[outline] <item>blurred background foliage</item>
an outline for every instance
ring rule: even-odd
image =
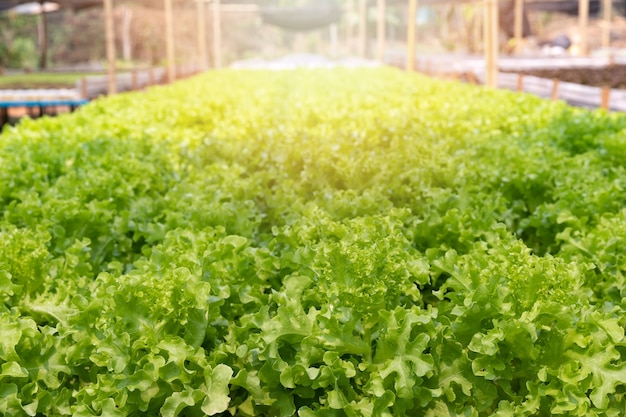
[[[264,23],[259,13],[223,13],[222,18],[224,58],[226,62],[254,57],[275,58],[290,53],[327,53],[331,35],[328,27],[303,33],[286,31]],[[96,7],[79,10],[63,9],[46,14],[48,43],[48,68],[67,68],[78,66],[102,67],[105,60],[105,42],[103,9]],[[136,66],[161,65],[165,60],[165,36],[163,2],[155,0],[114,0],[114,11],[117,58],[121,65],[132,63]],[[37,69],[38,39],[37,27],[39,15],[20,15],[6,11],[0,14],[0,68],[11,68],[29,71]],[[198,59],[197,22],[197,7],[194,0],[174,0],[175,38],[176,56],[179,64],[194,63]],[[406,23],[403,8],[389,7],[387,11],[388,40],[404,41]],[[261,6],[280,7],[296,7],[309,4],[312,0],[221,0],[225,3],[255,3]],[[344,16],[338,27],[339,38],[343,39],[346,35],[346,22],[350,22],[355,37],[357,32],[356,0],[352,16]],[[368,32],[373,43],[376,29],[376,14],[373,6],[369,14]],[[210,5],[207,5],[207,41],[210,46],[212,39]],[[347,4],[346,0],[337,2],[343,5]],[[339,51],[345,55],[349,51]]]

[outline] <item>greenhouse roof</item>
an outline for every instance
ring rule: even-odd
[[[62,7],[67,7],[75,9],[80,9],[90,7],[99,6],[103,5],[101,0],[53,0],[53,2],[58,4]],[[34,3],[34,0],[0,0],[0,12],[5,11],[17,6],[29,3]]]

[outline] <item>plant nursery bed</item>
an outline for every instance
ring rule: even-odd
[[[517,71],[506,70],[503,72],[515,72],[520,74],[542,78],[553,79],[557,79],[561,81],[589,86],[602,87],[609,87],[615,89],[626,89],[626,65],[611,65],[604,67],[585,67],[563,68],[555,68],[537,69]]]

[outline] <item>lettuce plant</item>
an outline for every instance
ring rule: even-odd
[[[625,116],[576,109],[530,96],[438,81],[385,68],[279,72],[217,71],[165,87],[98,100],[68,116],[25,121],[0,136],[0,416],[366,416],[622,416],[626,394],[624,274],[626,266],[622,244],[626,236]]]

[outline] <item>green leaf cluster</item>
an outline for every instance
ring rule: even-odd
[[[166,87],[99,100],[68,116],[25,121],[0,135],[0,414],[4,416],[361,416],[622,416],[626,390],[624,289],[626,222],[626,116],[586,111],[528,96],[433,80],[387,68],[290,71],[217,71]]]

